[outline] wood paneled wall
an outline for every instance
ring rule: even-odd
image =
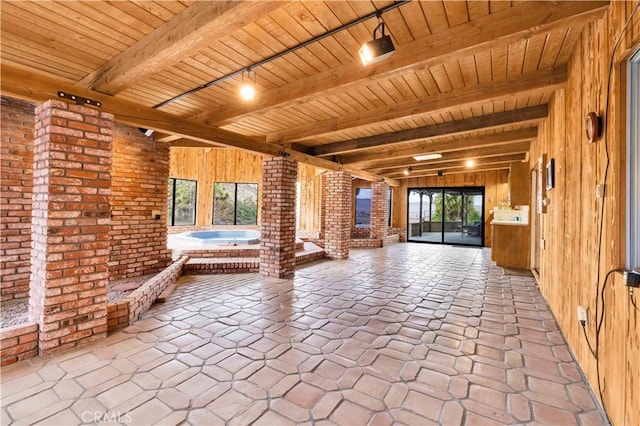
[[[491,243],[491,230],[490,221],[492,220],[491,211],[500,202],[507,202],[509,192],[508,183],[508,170],[485,171],[445,175],[441,177],[431,176],[406,179],[401,181],[401,186],[393,188],[392,213],[392,227],[407,228],[407,189],[415,187],[450,187],[481,186],[485,187],[484,228],[484,243],[488,248]]]
[[[605,281],[608,272],[624,266],[625,226],[625,84],[624,73],[627,58],[640,43],[640,12],[636,14],[615,55],[608,102],[607,95],[610,60],[614,45],[635,2],[612,2],[608,12],[603,19],[585,27],[569,62],[569,76],[566,89],[555,93],[550,105],[549,119],[541,126],[538,141],[533,144],[530,159],[532,169],[542,153],[555,160],[556,187],[546,193],[549,200],[548,212],[543,215],[542,238],[546,241],[541,252],[540,288],[556,317],[564,335],[596,394],[602,393],[604,406],[614,425],[640,425],[640,313],[632,307],[621,273],[614,273]],[[584,128],[584,118],[590,110],[606,116],[605,138],[593,144],[587,143]],[[576,313],[578,304],[589,308],[587,334],[592,345],[596,345],[596,322],[602,313],[604,321],[599,337],[598,362],[590,352]],[[605,199],[596,198],[595,186],[604,182],[607,165],[607,150],[609,160]]]
[[[258,202],[258,225],[260,221],[263,165],[264,156],[234,149],[214,148],[194,148],[172,147],[170,151],[170,177],[175,178],[195,180],[198,182],[197,189],[196,226],[212,226],[213,186],[215,182],[257,183],[259,187]],[[298,168],[298,180],[301,184],[301,207],[300,224],[302,230],[312,231],[317,229],[317,193],[316,189],[318,168],[299,163]]]

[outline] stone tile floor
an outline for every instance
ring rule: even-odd
[[[397,243],[384,249],[352,250],[349,260],[316,262],[297,269],[293,280],[265,279],[256,274],[199,276],[184,276],[169,302],[153,307],[142,320],[100,343],[60,355],[30,360],[2,369],[2,424],[72,425],[77,424],[184,424],[203,425],[234,424],[276,425],[299,424],[377,425],[482,424],[601,424],[605,423],[545,303],[530,277],[504,275],[502,269],[491,264],[487,249]]]

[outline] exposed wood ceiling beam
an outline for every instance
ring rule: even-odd
[[[552,90],[563,87],[567,80],[567,69],[565,63],[557,68],[541,70],[515,76],[499,81],[494,81],[453,90],[425,98],[420,98],[382,107],[359,114],[331,119],[295,128],[290,128],[285,131],[268,135],[266,140],[272,143],[282,143],[294,140],[300,141],[308,138],[342,130],[400,118],[408,118],[416,115],[437,113],[441,114],[460,109],[464,105],[476,105],[524,93],[534,96],[536,90]]]
[[[418,147],[396,148],[392,147],[384,152],[384,157],[382,160],[380,153],[359,153],[354,155],[344,156],[340,158],[342,164],[346,164],[357,165],[362,168],[373,167],[391,160],[411,156],[438,152],[440,153],[460,150],[465,149],[475,149],[532,140],[536,138],[538,133],[537,128],[527,128],[517,130],[492,134],[478,135],[473,135],[466,137],[453,140],[426,140]]]
[[[475,166],[472,170],[465,166],[461,167],[447,169],[445,173],[443,170],[443,176],[457,174],[463,174],[468,175],[474,172],[480,172],[496,170],[509,170],[510,168],[511,162],[501,163],[491,164],[480,166]],[[428,171],[424,171],[417,173],[412,172],[409,176],[404,175],[402,178],[406,180],[408,179],[415,178],[433,176],[437,176],[439,170],[430,170]]]
[[[399,182],[359,170],[355,167],[345,167],[334,162],[288,149],[283,146],[267,143],[263,138],[251,137],[220,129],[216,127],[179,118],[155,109],[143,106],[90,90],[81,88],[67,82],[55,79],[26,69],[14,67],[3,63],[0,67],[2,78],[0,82],[0,92],[5,95],[38,102],[44,102],[50,99],[58,99],[58,92],[61,91],[102,102],[102,110],[114,114],[118,121],[129,125],[177,135],[192,140],[240,149],[269,156],[279,156],[286,151],[286,155],[300,162],[330,170],[344,170],[354,176],[373,181],[386,180],[391,186],[397,186]]]
[[[238,101],[220,113],[212,114],[208,112],[197,116],[196,120],[221,125],[229,124],[231,120],[245,114],[261,111],[267,108],[293,101],[304,102],[306,97],[314,96],[315,93],[333,89],[342,91],[351,85],[364,85],[380,78],[389,78],[411,69],[420,69],[474,55],[477,52],[500,48],[533,36],[569,26],[580,25],[601,18],[609,5],[609,1],[579,1],[567,2],[527,1],[464,24],[458,25],[448,30],[429,35],[397,47],[393,55],[380,63],[364,67],[356,61],[285,85],[264,93],[260,101],[250,107]]]
[[[210,44],[211,40],[217,40],[284,5],[280,2],[252,1],[197,1],[188,8],[121,53],[113,58],[79,82],[78,86],[113,95],[154,74],[161,72]]]
[[[450,162],[442,163],[436,165],[418,166],[412,167],[413,169],[410,174],[409,177],[421,176],[428,173],[432,174],[441,171],[445,172],[450,169],[466,168],[466,172],[472,172],[477,169],[476,166],[480,167],[488,165],[500,165],[505,164],[508,169],[510,163],[525,160],[528,154],[524,153],[518,153],[480,159],[476,161],[475,166],[470,168],[466,166],[466,161],[455,160]],[[398,170],[385,174],[389,177],[398,178],[408,177],[403,173],[405,169],[399,169]]]
[[[154,136],[154,140],[157,142],[170,142],[175,141],[181,139],[181,137],[176,135],[170,134],[160,133],[156,133]]]
[[[207,143],[184,138],[179,138],[179,139],[168,142],[171,147],[176,147],[199,148],[204,147],[209,148],[227,148],[227,147],[211,143]]]
[[[437,159],[425,161],[417,161],[411,158],[398,159],[387,161],[370,168],[365,169],[370,172],[383,174],[386,173],[391,169],[396,169],[400,167],[404,168],[411,166],[412,168],[421,167],[437,166],[438,164],[447,163],[454,160],[471,159],[477,160],[481,158],[495,157],[509,154],[522,153],[528,152],[530,148],[530,141],[506,144],[495,147],[476,149],[469,149],[444,153],[441,159]]]
[[[507,111],[499,113],[439,124],[431,126],[388,133],[323,145],[316,146],[311,151],[311,155],[324,156],[333,155],[387,145],[445,135],[451,135],[468,132],[474,130],[486,130],[507,125],[533,123],[546,119],[548,114],[548,106],[545,104],[532,107]]]

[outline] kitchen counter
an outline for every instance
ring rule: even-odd
[[[516,221],[503,221],[495,220],[491,222],[492,230],[491,259],[499,266],[513,268],[528,269],[530,258],[530,231],[529,224]]]
[[[507,220],[493,220],[492,222],[491,220],[491,225],[495,225],[493,224],[500,225],[519,226],[528,226],[528,223],[519,221]]]

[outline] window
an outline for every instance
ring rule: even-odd
[[[240,183],[214,183],[214,190],[213,213],[213,225],[257,225],[258,193],[258,184]]]
[[[168,226],[191,225],[195,225],[196,207],[197,181],[170,178],[168,182]]]
[[[356,188],[355,213],[355,220],[356,226],[366,227],[370,226],[371,210],[371,188]]]
[[[628,103],[627,107],[628,115],[627,121],[628,125],[627,158],[627,236],[626,265],[627,269],[640,271],[640,49],[629,59],[628,76]]]

